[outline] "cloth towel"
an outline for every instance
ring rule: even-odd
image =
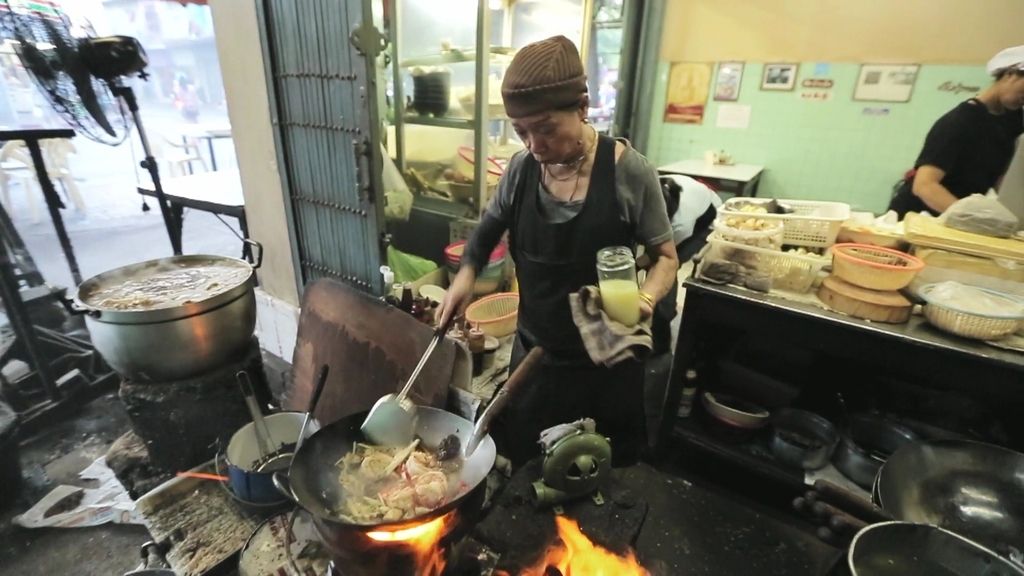
[[[549,452],[557,442],[568,436],[582,432],[596,432],[596,424],[594,420],[590,418],[584,418],[571,423],[558,424],[542,431],[539,438],[539,443],[545,453]]]
[[[591,360],[596,364],[611,367],[625,360],[642,359],[648,355],[653,348],[652,332],[650,319],[643,320],[635,326],[627,326],[609,318],[602,308],[598,286],[582,286],[578,293],[568,295],[573,319],[581,335],[584,346]]]

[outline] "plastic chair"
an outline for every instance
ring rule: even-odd
[[[182,140],[176,140],[165,135],[153,142],[154,154],[161,161],[167,164],[168,176],[186,176],[195,170],[193,163],[198,163],[204,171],[209,171],[206,161],[199,151],[198,140],[186,137]]]
[[[12,212],[10,192],[10,179],[17,179],[26,195],[32,223],[36,223],[40,221],[39,199],[33,185],[35,177],[34,169],[30,154],[23,141],[9,141],[0,148],[0,199],[8,213]]]
[[[51,139],[40,142],[49,175],[53,182],[60,185],[65,194],[74,205],[78,211],[85,212],[85,203],[80,193],[70,168],[69,155],[77,153],[74,143],[67,139]]]

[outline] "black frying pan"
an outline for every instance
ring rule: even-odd
[[[436,518],[457,507],[465,495],[482,482],[495,463],[496,450],[493,440],[488,436],[483,439],[477,449],[463,462],[457,478],[452,480],[462,484],[458,495],[442,506],[416,517],[391,523],[354,523],[344,519],[334,511],[340,508],[345,495],[339,482],[339,469],[335,464],[351,451],[355,442],[367,443],[360,428],[368,412],[360,412],[341,419],[319,430],[304,443],[295,455],[287,476],[275,475],[275,481],[282,492],[315,517],[333,524],[348,526],[390,530]],[[428,451],[435,451],[445,437],[455,433],[463,447],[468,443],[475,424],[459,416],[436,408],[418,407],[416,433],[421,440],[421,447]]]
[[[365,524],[351,522],[341,517],[337,512],[345,495],[339,483],[339,469],[335,464],[351,451],[355,442],[367,443],[360,429],[367,412],[352,414],[322,428],[305,441],[295,455],[287,476],[280,472],[274,474],[274,481],[280,491],[313,516],[322,533],[353,529],[395,530],[439,517],[459,506],[475,488],[482,483],[493,466],[496,455],[495,443],[486,431],[491,421],[516,390],[520,389],[535,366],[539,364],[544,353],[540,347],[535,347],[519,365],[482,415],[476,425],[462,417],[440,409],[425,407],[418,407],[415,433],[421,440],[421,446],[428,451],[436,451],[443,439],[450,435],[458,436],[460,446],[465,447],[476,444],[471,454],[465,458],[457,477],[451,480],[459,483],[459,493],[443,506],[415,517],[394,522]],[[474,435],[478,442],[473,442]]]

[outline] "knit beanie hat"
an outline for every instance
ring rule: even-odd
[[[516,53],[504,76],[501,90],[506,112],[510,118],[519,118],[547,111],[564,108],[579,102],[587,90],[586,77],[578,50],[570,40],[563,36],[556,36],[524,46]]]

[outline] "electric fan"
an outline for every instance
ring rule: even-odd
[[[166,199],[160,179],[158,167],[142,124],[134,91],[123,79],[136,75],[144,80],[148,77],[144,70],[148,63],[145,51],[135,38],[124,36],[73,36],[68,18],[54,3],[43,0],[0,0],[0,27],[13,40],[14,48],[24,67],[61,117],[78,132],[95,141],[115,147],[127,138],[133,122],[138,132],[145,156],[141,164],[150,174],[174,254],[181,254],[180,228]]]

